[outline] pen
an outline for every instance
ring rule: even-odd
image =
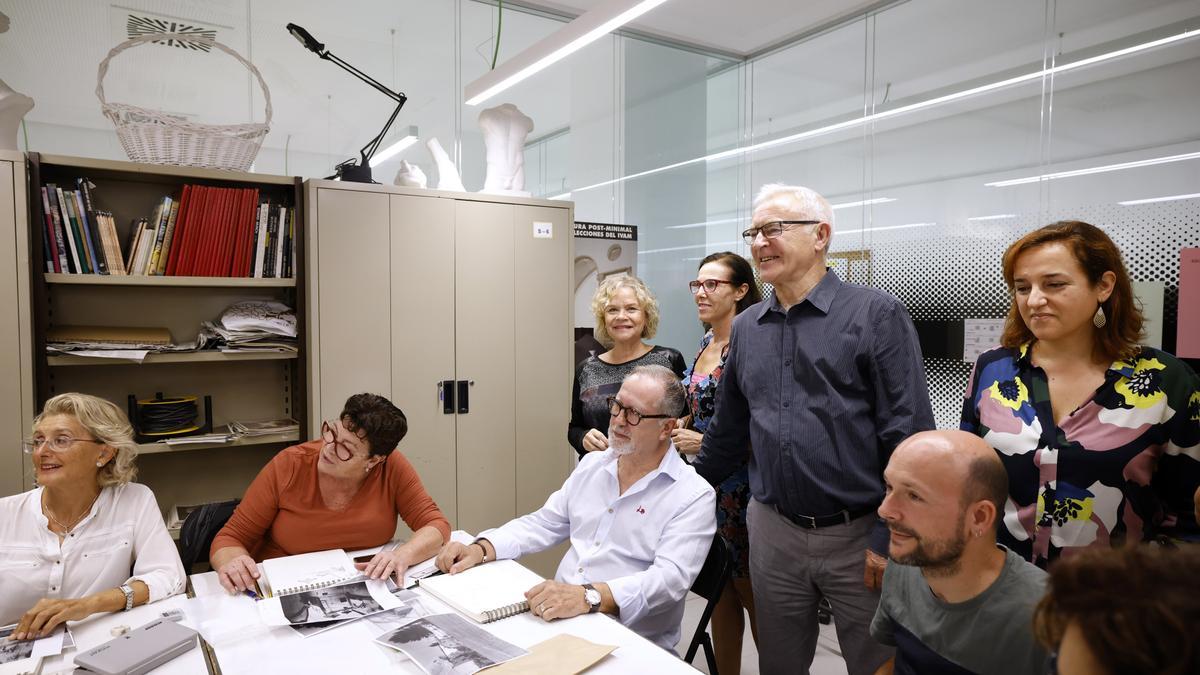
[[[446,574],[446,573],[439,569],[431,573],[420,578],[414,579],[414,585],[419,586],[422,580]]]
[[[246,589],[243,593],[248,597],[254,600],[259,600],[259,596],[255,592],[255,591],[250,589]]]

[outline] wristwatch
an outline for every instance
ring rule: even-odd
[[[586,583],[582,585],[585,590],[585,600],[589,606],[589,613],[595,613],[599,611],[601,603],[601,594],[591,583]]]
[[[481,542],[487,540],[483,538],[478,538],[472,542],[470,546],[478,545],[483,553],[483,557],[480,563],[484,563],[488,562],[487,553],[487,549]]]
[[[124,594],[125,600],[125,604],[124,611],[128,611],[132,609],[134,604],[134,592],[132,587],[128,584],[123,584],[119,586],[119,590]]]

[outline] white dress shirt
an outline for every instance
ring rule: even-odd
[[[0,625],[14,623],[42,598],[80,598],[139,579],[147,585],[151,602],[179,593],[184,589],[184,571],[176,548],[165,527],[152,491],[142,484],[128,483],[103,488],[88,515],[59,543],[58,535],[48,530],[48,521],[41,508],[42,488],[0,499]]]
[[[607,582],[619,610],[619,619],[625,626],[670,651],[679,640],[685,597],[705,561],[716,530],[714,489],[680,458],[672,443],[659,466],[620,494],[616,459],[611,450],[587,453],[559,491],[552,494],[540,510],[478,535],[491,541],[499,559],[516,558],[549,548],[569,538],[572,545],[557,569],[556,581],[572,584]]]

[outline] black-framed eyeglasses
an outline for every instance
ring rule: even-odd
[[[345,442],[340,440],[336,428],[327,421],[323,421],[321,431],[323,441],[328,445],[333,445],[335,454],[340,461],[350,461],[354,456],[354,452]]]
[[[626,421],[630,426],[637,426],[642,419],[669,419],[675,416],[664,414],[644,414],[631,407],[624,406],[613,396],[607,399],[611,416],[615,418],[624,412]]]
[[[698,294],[702,287],[708,293],[712,293],[716,291],[720,284],[734,285],[732,281],[713,279],[706,279],[704,280],[693,280],[688,283],[688,287],[693,295]]]
[[[779,220],[765,223],[758,227],[749,229],[742,232],[742,236],[748,245],[753,243],[760,232],[765,238],[769,239],[778,238],[787,229],[792,229],[790,225],[817,225],[824,221],[816,220]]]

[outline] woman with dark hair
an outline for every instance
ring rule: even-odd
[[[1087,223],[1066,220],[1036,230],[1011,245],[1003,257],[1003,275],[1013,297],[1000,347],[981,354],[975,366],[963,408],[961,428],[980,436],[996,449],[1009,475],[1009,495],[999,541],[1042,568],[1062,554],[1089,547],[1106,547],[1163,537],[1196,538],[1197,529],[1192,507],[1200,476],[1200,380],[1187,365],[1165,352],[1139,344],[1143,320],[1119,251],[1105,232]]]
[[[688,283],[698,309],[699,320],[708,328],[692,366],[684,373],[683,384],[688,394],[688,416],[672,433],[672,439],[677,449],[686,455],[699,454],[703,435],[714,413],[718,383],[727,355],[734,316],[762,300],[750,263],[732,252],[718,252],[702,259],[696,279]],[[747,462],[717,486],[717,530],[733,549],[733,578],[722,594],[711,618],[718,671],[724,673],[740,673],[742,637],[744,633],[744,609],[750,612],[752,636],[756,637],[753,597],[749,574],[746,511],[750,494]]]
[[[222,585],[231,592],[253,589],[259,575],[255,561],[321,550],[370,548],[387,543],[395,533],[397,514],[414,533],[406,543],[379,553],[370,561],[356,565],[370,578],[385,578],[394,574],[399,584],[407,567],[433,556],[449,538],[450,524],[424,488],[412,464],[395,448],[407,432],[407,421],[402,411],[382,396],[367,393],[350,396],[337,420],[322,422],[322,438],[281,450],[258,474],[228,522],[212,541],[210,559]]]
[[[1195,639],[1200,620],[1200,547],[1186,546],[1176,549],[1153,546],[1131,546],[1118,551],[1089,551],[1057,563],[1049,572],[1048,591],[1039,604],[1034,615],[1034,635],[1052,653],[1050,673],[1058,675],[1189,675],[1200,672],[1200,647]]]

